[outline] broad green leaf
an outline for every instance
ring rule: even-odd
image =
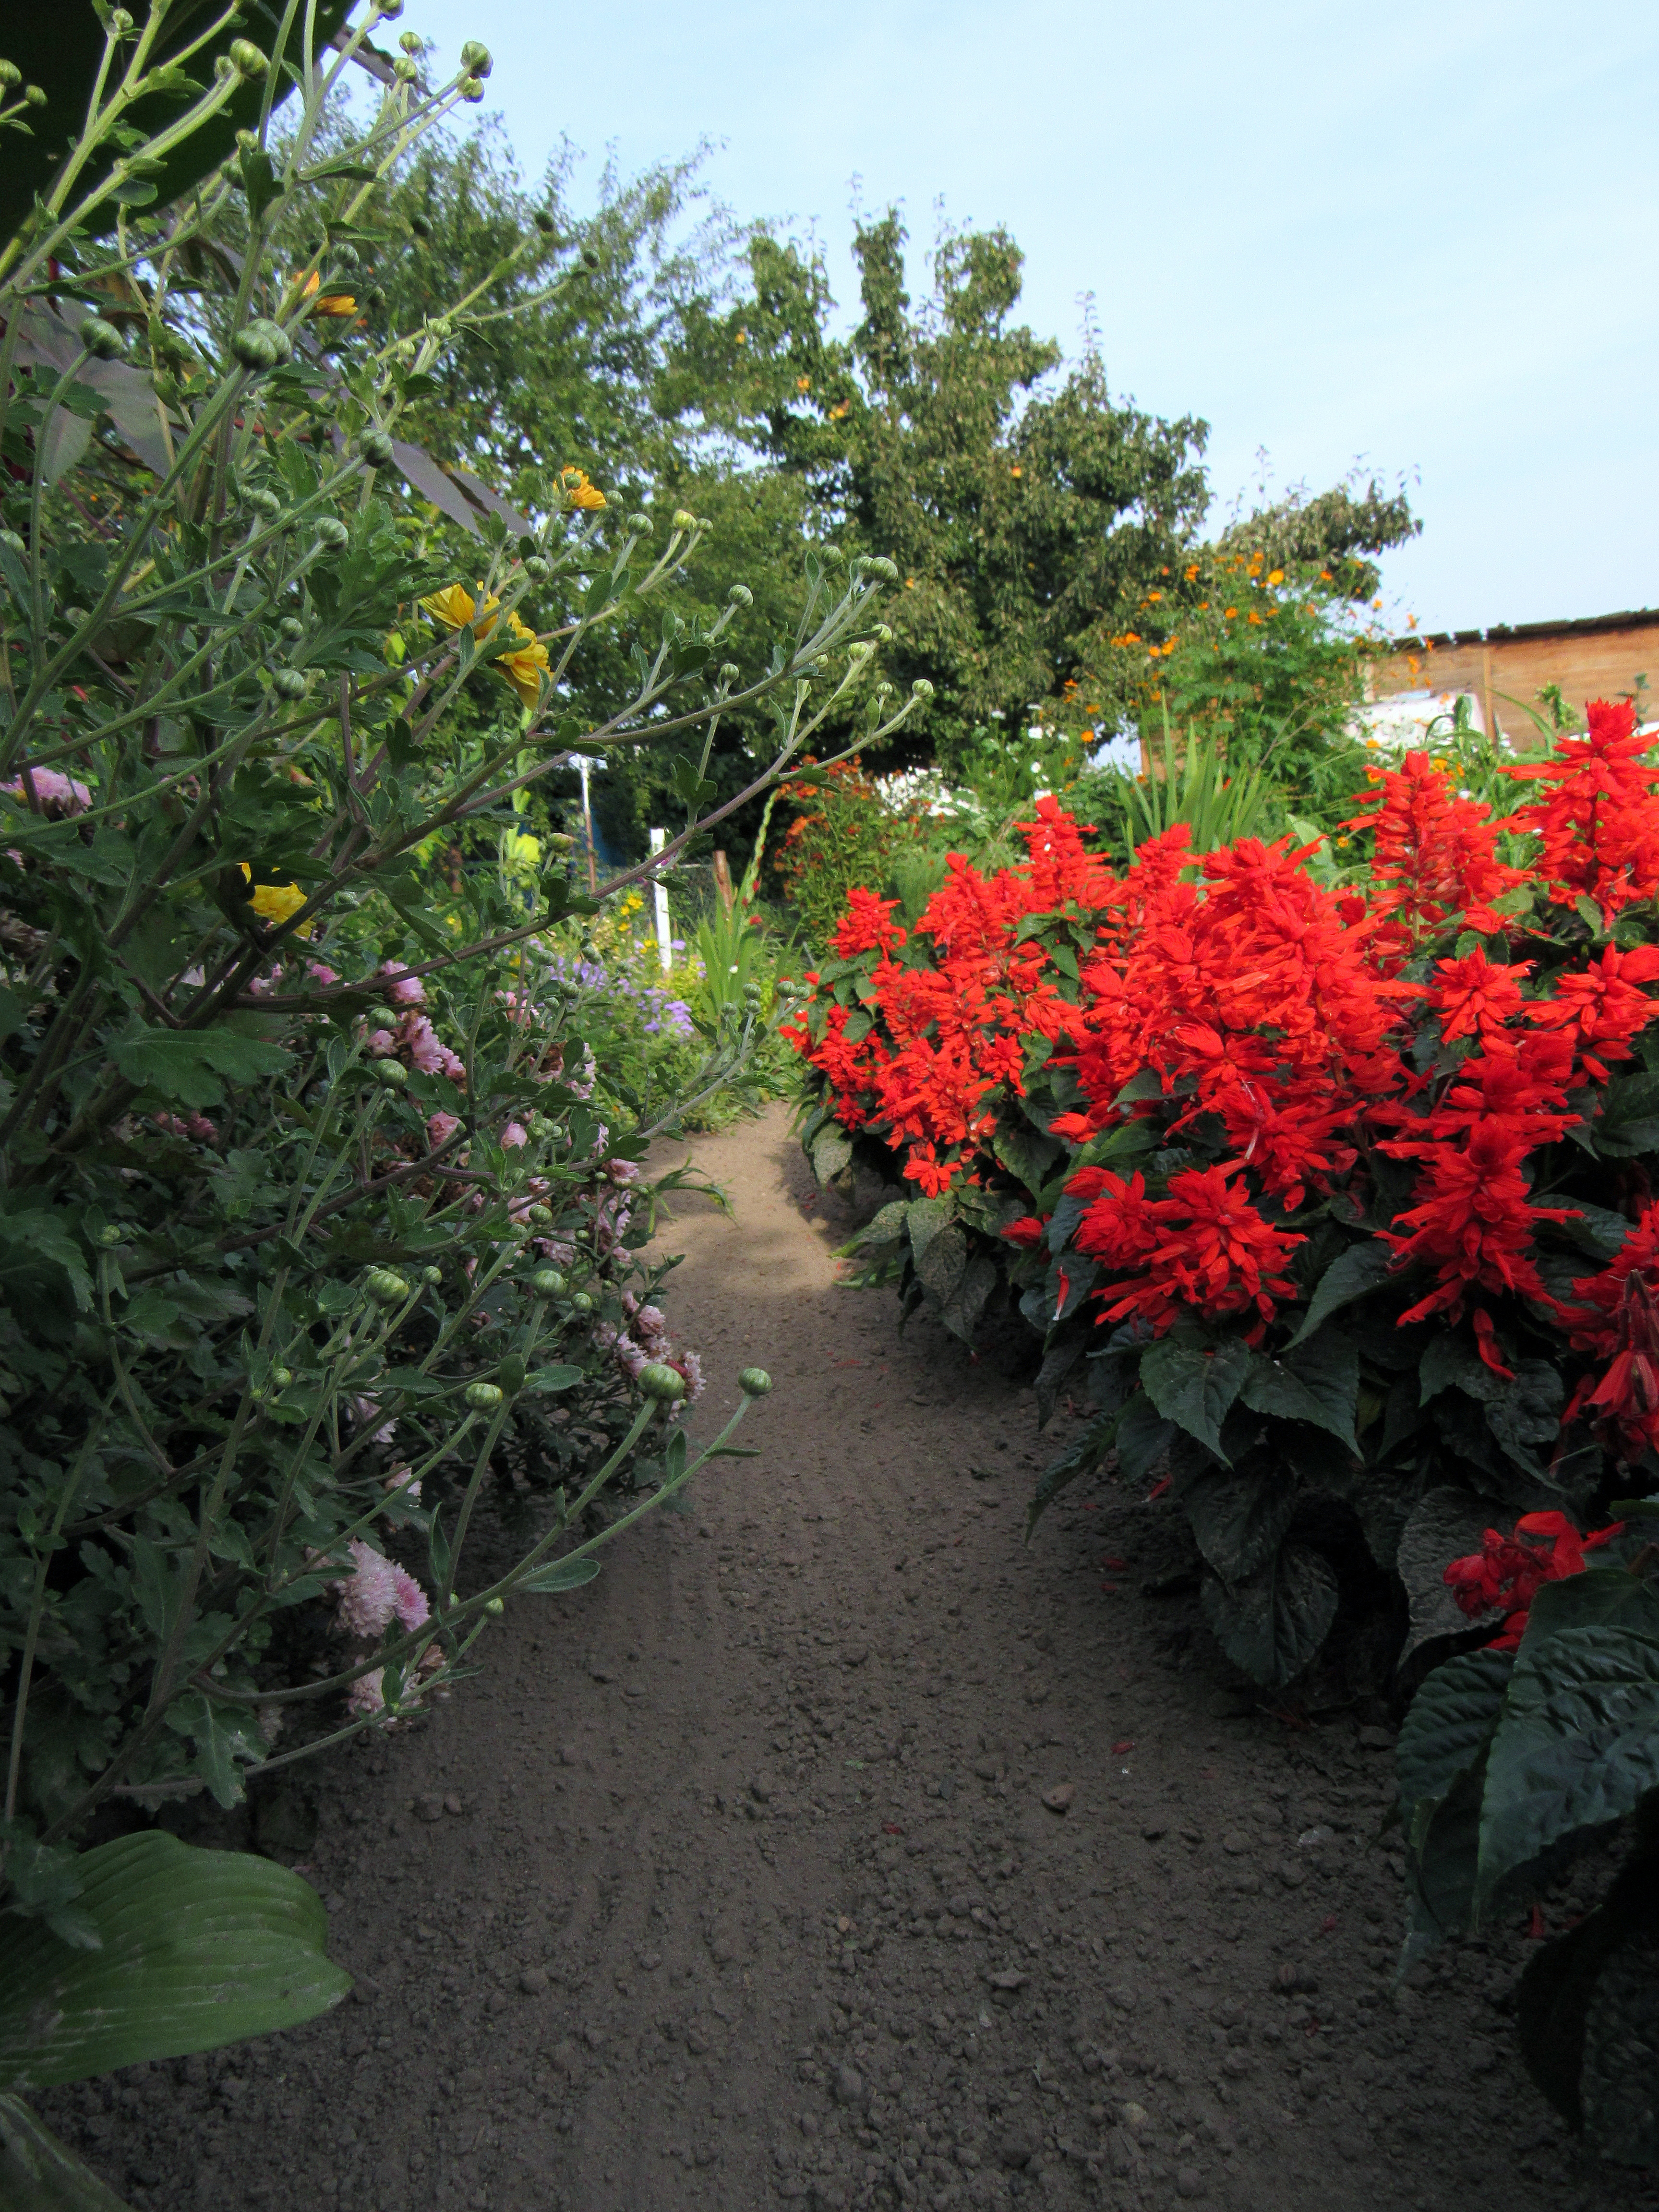
[[[1392,1257],[1389,1249],[1373,1237],[1346,1250],[1324,1272],[1314,1293],[1306,1316],[1292,1343],[1297,1345],[1311,1337],[1323,1321],[1332,1313],[1377,1289],[1389,1277]]]
[[[1604,1094],[1601,1111],[1592,1122],[1590,1132],[1596,1151],[1607,1157],[1625,1158],[1659,1150],[1659,1073],[1647,1072],[1613,1081]]]
[[[1419,1366],[1419,1402],[1425,1405],[1444,1390],[1454,1386],[1481,1403],[1500,1397],[1507,1386],[1506,1380],[1481,1360],[1471,1338],[1448,1330],[1432,1338]]]
[[[1165,1337],[1150,1346],[1140,1361],[1140,1380],[1160,1414],[1181,1426],[1222,1459],[1220,1426],[1249,1374],[1255,1356],[1241,1339],[1227,1339],[1213,1347],[1191,1346]]]
[[[1479,1551],[1486,1528],[1512,1527],[1515,1511],[1500,1502],[1449,1485],[1427,1492],[1413,1507],[1400,1540],[1394,1563],[1406,1587],[1411,1621],[1407,1652],[1429,1639],[1465,1632],[1474,1625],[1457,1603],[1444,1579],[1444,1569],[1455,1560]]]
[[[221,1103],[223,1096],[222,1077],[235,1084],[246,1084],[282,1073],[291,1065],[291,1055],[281,1048],[224,1028],[198,1030],[144,1030],[114,1042],[112,1057],[124,1078],[164,1097],[197,1109]]]
[[[582,1587],[596,1578],[600,1571],[600,1562],[589,1555],[557,1560],[533,1571],[518,1587],[524,1590],[538,1593],[556,1593]]]
[[[1308,1422],[1327,1431],[1354,1453],[1358,1450],[1353,1426],[1359,1388],[1359,1355],[1351,1341],[1335,1331],[1328,1329],[1291,1347],[1279,1361],[1258,1355],[1241,1392],[1245,1404],[1261,1413]]]
[[[1473,1923],[1476,1888],[1478,1846],[1486,1754],[1477,1753],[1475,1765],[1455,1775],[1445,1796],[1433,1803],[1433,1810],[1407,1854],[1407,1881],[1413,1911],[1400,1961],[1402,1973],[1443,1940],[1465,1933]]]
[[[929,1295],[941,1309],[948,1308],[963,1283],[968,1266],[968,1241],[962,1229],[952,1222],[931,1237],[919,1253],[915,1250],[913,1226],[913,1253],[916,1273]]]
[[[1212,1464],[1176,1482],[1176,1492],[1205,1560],[1229,1585],[1243,1583],[1275,1557],[1293,1518],[1299,1493],[1295,1478],[1281,1464],[1264,1464],[1261,1456],[1252,1456],[1247,1464],[1237,1468]]]
[[[913,1255],[918,1260],[924,1255],[931,1241],[951,1223],[954,1217],[954,1207],[950,1197],[920,1198],[909,1202],[907,1210],[907,1227]]]
[[[553,1394],[571,1389],[581,1380],[583,1370],[579,1367],[562,1364],[546,1365],[532,1370],[526,1376],[523,1388],[528,1394]]]
[[[943,1304],[939,1319],[947,1330],[964,1343],[971,1345],[979,1320],[1000,1279],[996,1264],[983,1253],[969,1256],[951,1293]],[[929,1261],[945,1248],[942,1238],[929,1252]]]
[[[1418,1808],[1431,1806],[1446,1796],[1459,1774],[1473,1767],[1493,1730],[1513,1668],[1513,1655],[1482,1650],[1456,1655],[1432,1670],[1417,1692],[1402,1723],[1395,1753],[1397,1780],[1403,1825],[1408,1838],[1413,1834]]]
[[[1169,1452],[1178,1432],[1174,1422],[1161,1418],[1151,1397],[1143,1390],[1131,1398],[1121,1413],[1116,1440],[1120,1472],[1127,1484],[1137,1485],[1150,1476]]]
[[[1533,1863],[1556,1841],[1621,1818],[1659,1783],[1659,1641],[1614,1626],[1589,1625],[1534,1635],[1530,1627],[1516,1660],[1492,1752],[1481,1821],[1478,1899],[1483,1908],[1507,1875]]]
[[[1206,1577],[1200,1597],[1206,1622],[1232,1662],[1265,1686],[1281,1687],[1304,1671],[1316,1656],[1334,1619],[1339,1594],[1335,1574],[1322,1555],[1299,1546],[1287,1545],[1263,1568],[1247,1580],[1230,1587],[1214,1577]]]
[[[129,2212],[129,2208],[17,2098],[0,2094],[0,2202],[9,2212]]]
[[[1066,1449],[1041,1474],[1027,1511],[1025,1537],[1028,1542],[1041,1515],[1062,1489],[1098,1467],[1112,1444],[1123,1417],[1121,1411],[1080,1430]]]
[[[813,1142],[811,1157],[814,1176],[820,1185],[827,1184],[851,1164],[853,1154],[852,1142],[838,1124],[830,1124]]]
[[[79,1906],[97,1929],[100,1949],[72,1949],[38,1923],[0,1914],[0,2083],[16,2092],[41,2089],[149,2060],[186,2055],[295,2025],[337,2003],[351,1987],[351,1977],[325,1957],[326,1916],[313,1890],[287,1869],[251,1855],[197,1850],[160,1831],[118,1838],[82,1855]]]

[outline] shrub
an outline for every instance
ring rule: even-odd
[[[467,1666],[506,1596],[568,1588],[598,1571],[594,1551],[705,1462],[678,1423],[698,1387],[695,1360],[672,1346],[632,1254],[647,1224],[632,1212],[653,1104],[612,1066],[608,1122],[590,1093],[611,1032],[560,951],[574,896],[562,847],[526,836],[514,801],[576,755],[665,742],[684,818],[666,860],[699,830],[714,726],[733,707],[775,714],[777,740],[744,796],[763,793],[863,691],[877,639],[875,572],[814,566],[793,637],[752,680],[725,657],[733,608],[696,625],[656,609],[678,566],[707,534],[694,515],[618,514],[575,460],[553,457],[547,511],[521,515],[469,468],[450,473],[397,434],[477,302],[429,301],[416,327],[372,338],[356,309],[401,233],[383,192],[418,135],[481,93],[474,69],[428,94],[404,61],[362,127],[319,140],[323,103],[364,34],[314,70],[310,16],[270,70],[218,20],[168,54],[114,9],[85,130],[0,259],[0,1650],[4,1652],[3,1912],[72,1925],[74,1838],[110,1800],[139,1810],[202,1790],[230,1804],[251,1773],[413,1711]],[[486,1480],[515,1473],[514,1427],[554,1496],[540,1532],[506,1576],[477,1588],[464,1551]],[[615,714],[591,727],[567,710],[565,672],[597,635],[623,636],[633,687]],[[756,1037],[745,1017],[675,1075],[667,1111],[739,1073]],[[604,1499],[643,1449],[654,1486],[625,1512]],[[270,127],[275,95],[294,82],[303,95],[286,143]],[[232,94],[252,99],[247,130],[212,140]],[[878,734],[905,720],[870,698],[862,728]]]

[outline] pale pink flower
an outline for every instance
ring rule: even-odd
[[[396,1040],[398,1046],[408,1054],[414,1066],[422,1073],[436,1075],[443,1066],[443,1051],[428,1018],[421,1013],[406,1017],[400,1024]]]
[[[633,1317],[632,1330],[642,1341],[653,1346],[659,1344],[666,1334],[668,1326],[665,1316],[653,1305],[646,1304],[640,1307]]]
[[[440,1111],[435,1111],[428,1118],[427,1129],[430,1148],[434,1151],[441,1148],[460,1125],[459,1117]]]
[[[377,1400],[371,1396],[360,1395],[350,1397],[349,1405],[354,1426],[359,1429],[368,1427],[374,1429],[373,1442],[378,1445],[389,1444],[395,1437],[396,1420],[380,1421],[381,1410]]]
[[[460,1058],[447,1048],[440,1046],[441,1070],[446,1078],[459,1087],[465,1087],[465,1066]]]
[[[500,1141],[504,1149],[522,1148],[528,1144],[527,1132],[515,1119],[508,1122],[501,1131]]]
[[[55,769],[42,768],[30,770],[30,781],[42,811],[49,816],[58,817],[82,813],[90,806],[92,795],[87,785]],[[0,788],[21,800],[27,798],[21,776]]]
[[[614,1186],[628,1187],[638,1182],[641,1172],[639,1165],[635,1162],[618,1158],[605,1162],[604,1172]]]
[[[425,1623],[429,1617],[428,1600],[421,1585],[404,1569],[392,1563],[392,1574],[395,1588],[394,1607],[398,1621],[405,1631],[413,1631]]]
[[[337,974],[325,963],[315,960],[309,960],[306,964],[306,974],[320,987],[325,988],[337,983],[340,979]]]
[[[337,1594],[337,1624],[343,1632],[364,1640],[373,1640],[383,1633],[398,1611],[401,1594],[397,1578],[402,1571],[361,1539],[351,1539],[347,1547],[354,1562],[355,1572],[331,1585]]]
[[[690,1405],[700,1397],[705,1387],[700,1357],[696,1352],[689,1351],[675,1354],[670,1363],[681,1373],[688,1386],[688,1395],[684,1403]]]
[[[389,961],[381,963],[380,975],[387,979],[387,995],[394,1005],[401,1006],[419,1006],[426,1004],[426,994],[421,979],[410,974],[401,963]]]
[[[365,1048],[370,1055],[378,1058],[389,1056],[395,1049],[396,1040],[392,1033],[384,1029],[377,1029],[368,1031],[365,1038]]]
[[[348,1712],[362,1717],[369,1717],[384,1711],[383,1668],[377,1668],[357,1678],[349,1688],[346,1702]]]

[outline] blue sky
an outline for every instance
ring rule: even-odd
[[[842,305],[853,301],[849,205],[903,207],[921,285],[938,202],[954,224],[1006,224],[1027,254],[1024,313],[1074,353],[1090,293],[1112,387],[1159,414],[1205,416],[1218,507],[1253,483],[1264,447],[1276,483],[1324,487],[1358,461],[1387,480],[1407,475],[1425,534],[1385,564],[1389,604],[1433,629],[1594,614],[1659,603],[1656,222],[1659,190],[1650,112],[1659,82],[1659,13],[1648,5],[1453,0],[1359,11],[1285,0],[1254,9],[1206,0],[1131,9],[1121,0],[845,0],[834,10],[781,0],[637,1],[629,8],[550,7],[542,0],[413,0],[406,20],[450,59],[464,37],[481,37],[498,58],[489,90],[526,171],[535,173],[564,133],[583,151],[590,192],[609,149],[630,170],[714,141],[705,178],[735,212],[821,238]]]

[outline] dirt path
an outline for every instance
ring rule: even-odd
[[[1156,2206],[1191,2199],[1252,2212],[1431,2212],[1651,2204],[1636,2178],[1589,2166],[1522,2077],[1506,2009],[1523,1945],[1468,1946],[1395,1995],[1400,1880],[1376,1836],[1391,1781],[1387,1733],[1353,1717],[1294,1729],[1228,1690],[1191,1596],[1142,1594],[1182,1553],[1168,1512],[1102,1486],[1018,1542],[1039,1444],[1028,1396],[923,1326],[896,1340],[891,1297],[843,1289],[781,1112],[695,1148],[736,1212],[684,1201],[665,1243],[685,1252],[673,1312],[711,1377],[706,1425],[752,1359],[777,1378],[743,1435],[764,1454],[705,1480],[690,1510],[647,1525],[587,1591],[515,1607],[483,1672],[422,1732],[341,1760],[315,1784],[323,1824],[308,1862],[359,1989],[340,2013],[289,2037],[64,2094],[54,2113],[137,2206],[338,2207],[340,2212],[676,2212],[679,2207]]]

